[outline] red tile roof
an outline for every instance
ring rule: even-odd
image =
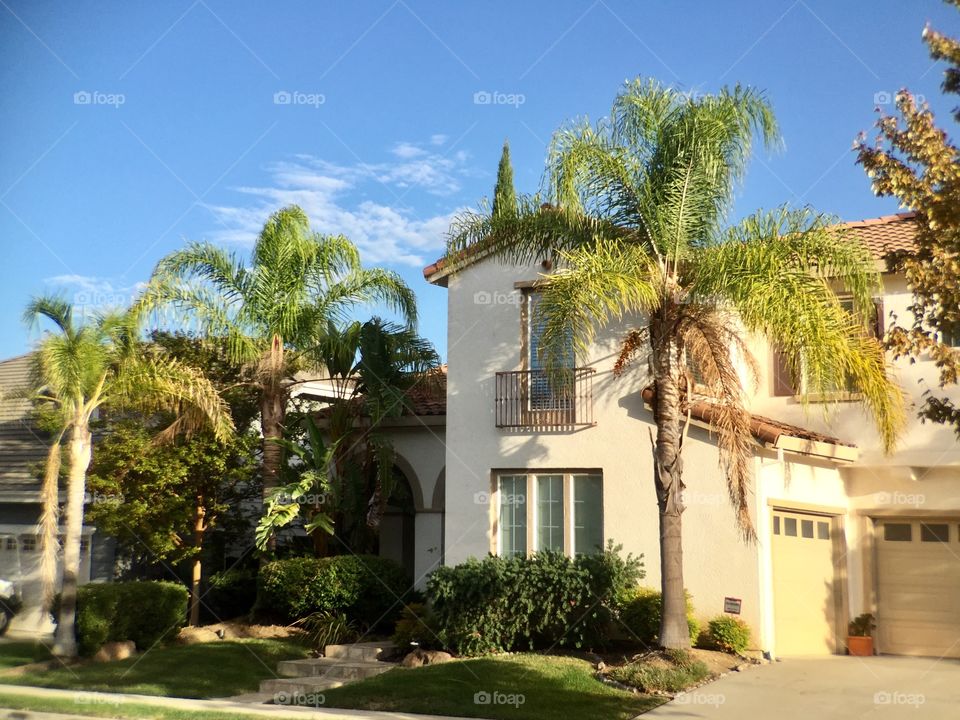
[[[911,250],[914,246],[917,225],[915,212],[904,212],[875,218],[844,223],[842,227],[851,230],[869,250],[876,259],[882,260],[888,252],[902,250]]]
[[[759,415],[751,414],[750,419],[750,425],[751,433],[758,441],[775,446],[781,436],[793,437],[808,441],[819,442],[848,447],[856,447],[837,438],[794,425]],[[691,417],[707,424],[714,425],[717,409],[713,403],[701,400],[693,402],[689,408]],[[649,387],[642,391],[643,400],[648,403],[652,402],[654,395],[654,390]]]

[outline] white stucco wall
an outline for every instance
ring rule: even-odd
[[[482,504],[496,469],[552,470],[565,469],[602,470],[605,537],[623,545],[625,552],[645,555],[646,584],[657,586],[660,578],[658,512],[654,490],[650,433],[653,418],[638,395],[647,383],[643,361],[621,378],[613,378],[612,370],[624,328],[611,328],[598,337],[589,364],[596,369],[593,390],[595,427],[560,432],[511,430],[494,427],[495,372],[521,369],[521,290],[514,290],[514,282],[538,279],[540,266],[509,267],[492,260],[474,265],[449,278],[447,451],[445,563],[454,564],[489,553],[491,546],[491,508]],[[685,581],[701,617],[722,613],[725,595],[743,599],[743,618],[756,628],[760,622],[759,570],[756,546],[743,543],[737,531],[714,445],[705,429],[692,427],[684,451],[687,510],[684,515]]]

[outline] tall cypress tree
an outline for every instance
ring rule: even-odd
[[[492,215],[496,217],[502,214],[517,215],[517,201],[513,178],[513,174],[508,141],[505,140],[498,168],[497,179],[494,191],[492,210]]]

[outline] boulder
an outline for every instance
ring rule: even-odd
[[[93,657],[93,662],[109,662],[127,659],[136,654],[136,647],[134,641],[117,641],[113,642],[109,642],[102,646]]]
[[[445,663],[454,659],[449,653],[441,651],[428,650],[417,648],[406,656],[401,662],[401,666],[407,668],[412,668],[435,664]]]

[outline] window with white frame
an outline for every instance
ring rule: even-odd
[[[527,326],[527,333],[524,339],[527,368],[530,372],[529,409],[535,411],[567,409],[573,401],[567,388],[552,385],[543,367],[540,356],[540,344],[546,326],[537,312],[542,293],[535,291],[529,291],[525,295]],[[569,346],[564,352],[566,365],[573,369],[575,364],[572,338]]]
[[[600,552],[603,548],[603,490],[602,475],[597,472],[552,472],[503,473],[496,478],[499,507],[498,517],[497,552],[504,556],[524,555],[540,551],[551,551],[574,555]]]

